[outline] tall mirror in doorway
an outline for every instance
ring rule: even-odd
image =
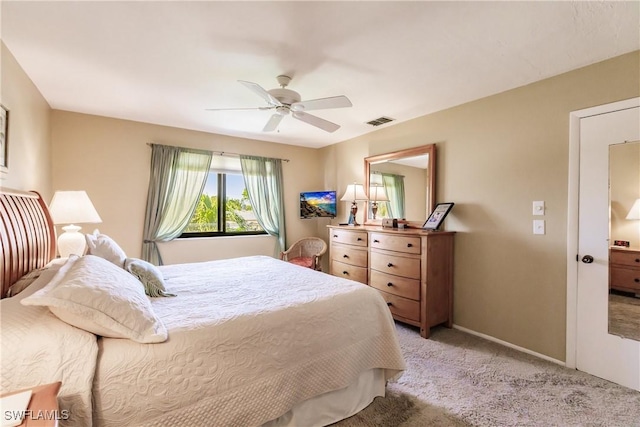
[[[431,144],[419,147],[372,156],[365,158],[365,186],[369,199],[365,224],[380,224],[382,219],[388,218],[405,219],[409,221],[424,222],[434,206],[436,179],[435,169],[436,161],[436,144]]]
[[[610,334],[640,341],[640,141],[609,145],[609,196],[610,222],[609,285],[608,330]]]

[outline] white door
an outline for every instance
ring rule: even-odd
[[[578,237],[576,367],[580,370],[636,390],[640,390],[640,342],[608,334],[608,305],[609,197],[609,145],[640,140],[640,108],[636,107],[580,118]]]

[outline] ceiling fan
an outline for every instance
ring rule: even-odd
[[[291,114],[293,118],[300,120],[328,132],[333,132],[341,127],[336,124],[316,116],[307,113],[306,111],[324,109],[350,107],[353,105],[346,96],[339,96],[302,101],[299,93],[286,88],[291,81],[291,77],[284,75],[279,75],[277,79],[281,87],[267,91],[258,84],[246,81],[239,80],[239,82],[262,98],[267,102],[268,106],[249,108],[206,109],[210,111],[251,110],[276,110],[262,130],[266,132],[276,130],[284,116]]]

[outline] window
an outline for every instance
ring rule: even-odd
[[[257,221],[246,190],[241,170],[239,159],[220,156],[214,156],[206,184],[197,207],[189,224],[180,237],[208,237],[226,235],[245,235],[266,234]],[[219,203],[222,199],[225,203]]]

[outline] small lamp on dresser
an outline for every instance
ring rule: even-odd
[[[628,220],[640,220],[640,199],[636,199],[626,218]]]
[[[386,191],[384,187],[379,185],[371,185],[369,191],[369,200],[371,203],[371,208],[373,219],[375,220],[377,215],[378,207],[378,202],[384,202],[389,201]]]
[[[357,211],[358,209],[357,202],[362,201],[367,201],[368,199],[364,191],[363,185],[354,183],[355,184],[349,184],[346,189],[344,194],[340,200],[343,201],[352,202],[348,224],[356,226],[358,225],[356,218]]]
[[[83,223],[101,223],[102,221],[91,201],[85,191],[56,191],[49,207],[54,224],[58,225],[67,224],[61,228],[65,231],[58,238],[58,250],[61,257],[67,257],[72,254],[83,255],[86,248],[85,236],[78,231],[82,228],[74,224]]]

